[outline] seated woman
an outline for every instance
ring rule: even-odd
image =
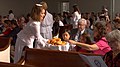
[[[93,51],[94,54],[99,54],[104,56],[105,54],[111,50],[110,46],[109,46],[107,41],[105,37],[106,33],[106,23],[103,21],[99,21],[95,23],[93,33],[94,31],[94,37],[95,43],[90,45],[85,43],[78,42],[73,40],[69,40],[70,35],[66,32],[63,34],[63,39],[69,42],[69,43],[74,44],[86,50]]]
[[[116,30],[111,31],[113,32],[108,33],[108,35],[106,37],[107,41],[108,39],[109,44],[112,49],[112,51],[108,52],[104,57],[104,59],[106,63],[108,66],[109,67],[120,67],[120,31],[116,29]]]

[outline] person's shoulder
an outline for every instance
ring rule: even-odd
[[[50,12],[46,11],[46,15],[52,16],[52,14]]]
[[[73,13],[77,15],[80,13],[77,11],[75,12]]]
[[[93,30],[89,29],[91,28],[86,28],[85,31],[87,31],[89,33],[93,33]]]
[[[34,25],[40,25],[40,22],[38,21],[31,21],[27,24]]]

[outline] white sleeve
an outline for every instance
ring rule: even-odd
[[[59,21],[59,26],[64,26],[63,22],[61,21]]]
[[[38,23],[34,24],[33,25],[33,31],[32,29],[33,33],[34,34],[36,35],[34,35],[36,39],[35,44],[35,46],[44,47],[45,47],[46,43],[48,40],[43,38],[40,33],[40,24],[37,24],[40,23],[39,21]],[[37,48],[38,47],[36,47],[36,48]]]
[[[74,15],[74,21],[77,22],[80,18],[81,20],[81,14],[80,14],[77,12],[74,13],[75,17]]]

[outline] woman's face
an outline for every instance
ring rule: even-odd
[[[43,10],[40,12],[40,21],[44,21],[43,20],[45,16],[45,9],[41,9]]]

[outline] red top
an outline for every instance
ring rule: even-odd
[[[5,35],[7,35],[12,31],[11,28],[6,29],[3,33]]]

